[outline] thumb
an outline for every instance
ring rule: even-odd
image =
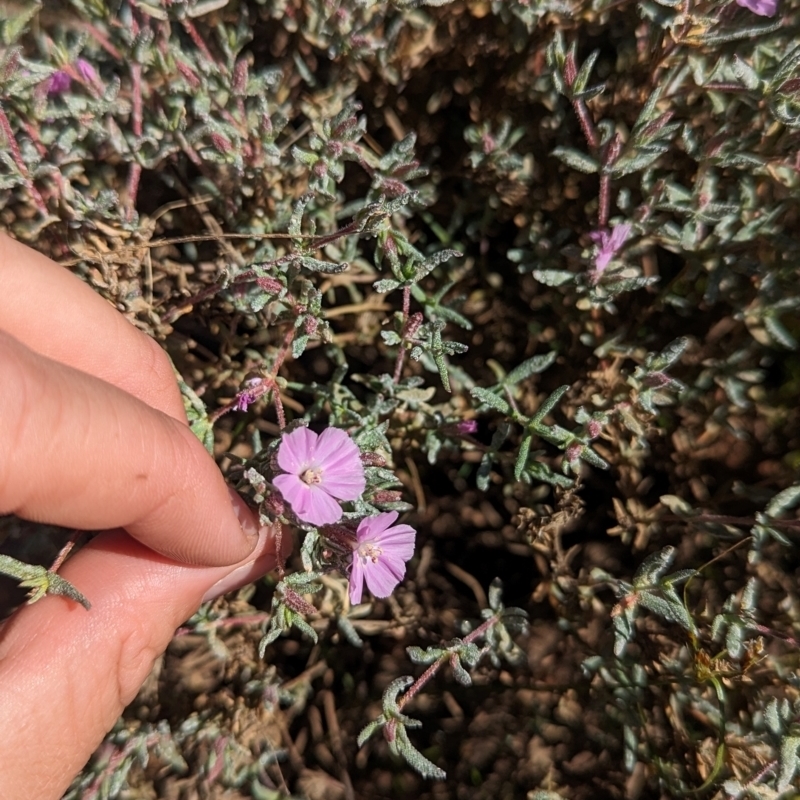
[[[140,688],[157,657],[165,650],[178,626],[195,612],[203,598],[251,582],[275,566],[275,528],[263,528],[254,554],[234,567],[199,567],[176,563],[154,553],[121,531],[100,534],[65,564],[59,574],[76,586],[93,603],[90,612],[63,597],[49,596],[34,604],[22,607],[0,630],[0,730],[4,731],[0,754],[0,800],[58,800]]]

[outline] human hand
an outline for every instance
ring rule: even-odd
[[[87,530],[104,530],[58,571],[93,604],[89,612],[67,598],[52,596],[19,609],[0,629],[0,800],[58,799],[144,682],[155,659],[166,649],[176,628],[206,600],[254,580],[276,565],[274,530],[262,528],[244,502],[230,494],[215,464],[189,428],[170,363],[157,344],[133,327],[107,303],[61,266],[0,234],[0,513]]]

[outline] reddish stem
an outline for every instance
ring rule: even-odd
[[[76,529],[71,533],[69,538],[60,551],[54,562],[50,567],[49,571],[55,573],[59,570],[61,566],[75,545],[78,539],[83,532]]]
[[[275,406],[278,424],[281,429],[285,428],[286,424],[285,413],[277,386],[275,382],[279,371],[289,351],[295,336],[296,328],[291,327],[287,332],[281,349],[271,371],[271,377],[273,385],[272,398]]]
[[[77,22],[78,25],[89,33],[92,39],[98,42],[105,51],[116,61],[121,62],[123,59],[121,52],[111,43],[105,33],[91,23],[87,22]]]
[[[609,143],[606,149],[603,167],[600,178],[598,222],[598,226],[601,230],[607,227],[610,213],[610,187],[611,177],[604,170],[614,164],[619,156],[622,148],[622,143],[618,134],[615,134]]]
[[[402,710],[403,707],[414,698],[430,679],[437,673],[444,663],[449,661],[451,656],[448,652],[439,659],[431,664],[425,671],[410,687],[404,694],[397,703],[398,710]],[[501,618],[496,613],[471,632],[462,640],[464,644],[472,643],[492,627]]]
[[[360,220],[353,220],[345,226],[334,231],[329,234],[324,234],[315,238],[314,243],[315,248],[320,249],[328,244],[338,240],[344,236],[357,232],[361,224]]]
[[[184,19],[182,22],[183,26],[194,43],[206,59],[213,64],[215,60],[207,46],[190,19]]]
[[[140,163],[131,163],[126,186],[128,201],[128,208],[126,214],[127,221],[131,221],[134,215],[136,202],[142,169]]]
[[[402,371],[405,357],[405,342],[402,340],[399,346],[394,370],[393,379],[395,384],[399,383],[402,375]],[[403,288],[403,303],[402,312],[403,316],[401,330],[404,331],[410,315],[410,305],[411,289],[409,285]]]
[[[592,119],[584,100],[572,100],[573,107],[577,116],[586,140],[592,150],[596,151],[599,143],[597,133]]]
[[[134,62],[131,66],[132,88],[132,125],[133,133],[137,140],[136,145],[138,150],[138,140],[142,137],[143,127],[142,84],[142,65]],[[130,165],[127,186],[128,209],[126,216],[128,221],[132,220],[134,215],[142,169],[141,163],[135,162]]]

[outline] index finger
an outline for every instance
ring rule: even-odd
[[[236,563],[252,552],[257,526],[251,512],[242,504],[236,508],[217,466],[188,426],[154,409],[129,394],[94,377],[43,357],[0,330],[0,505],[0,514],[13,513],[26,519],[91,530],[122,527],[142,543],[177,561],[215,565]],[[241,528],[246,520],[252,530],[249,538]]]
[[[0,327],[36,352],[98,378],[117,387],[174,418],[185,422],[185,412],[169,360],[156,342],[133,326],[111,305],[70,272],[36,251],[0,233]]]

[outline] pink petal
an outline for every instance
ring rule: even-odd
[[[619,224],[613,229],[610,240],[611,248],[616,252],[627,240],[633,227],[627,223]]]
[[[413,556],[415,547],[415,540],[416,532],[410,526],[402,525],[388,529],[381,537],[375,539],[376,544],[381,548],[384,557],[389,559],[407,561]]]
[[[316,526],[334,523],[340,520],[342,516],[342,510],[336,501],[318,486],[309,486],[309,499],[302,513],[294,509],[299,518]]]
[[[330,470],[323,468],[322,478],[319,487],[334,497],[340,500],[355,500],[363,494],[366,484],[365,477],[362,469],[360,474],[355,473],[345,474],[331,474]]]
[[[737,0],[737,3],[742,6],[761,16],[774,16],[777,12],[778,0]]]
[[[383,512],[372,517],[367,517],[360,522],[357,529],[357,537],[359,542],[369,540],[376,538],[384,531],[395,522],[399,515],[395,510],[388,512]]]
[[[349,597],[351,604],[355,605],[361,602],[363,591],[364,577],[364,571],[360,559],[354,554],[353,564],[350,575]]]
[[[295,515],[302,521],[317,526],[337,522],[342,516],[341,508],[335,500],[317,486],[308,486],[297,475],[283,474],[276,476],[273,480],[274,485],[278,488],[285,501],[289,503]]]
[[[277,460],[280,468],[288,472],[298,474],[309,467],[314,458],[318,435],[307,428],[299,428],[284,436],[278,449]]]
[[[77,70],[83,79],[89,82],[94,82],[97,78],[97,74],[92,64],[85,59],[79,57],[75,64]]]
[[[336,460],[345,454],[359,459],[357,445],[345,431],[339,428],[329,427],[320,434],[318,438],[315,454],[321,465],[327,467],[329,463]]]
[[[376,563],[368,562],[363,569],[367,586],[375,597],[384,598],[389,596],[405,574],[405,564],[386,559],[384,554]]]
[[[294,510],[304,507],[305,501],[305,495],[309,493],[310,487],[301,480],[297,475],[285,473],[275,476],[272,483],[277,487],[284,500],[290,504]]]
[[[325,472],[335,472],[339,474],[350,473],[363,474],[364,470],[358,447],[348,434],[340,429],[328,428],[320,435],[315,454],[316,459]]]

